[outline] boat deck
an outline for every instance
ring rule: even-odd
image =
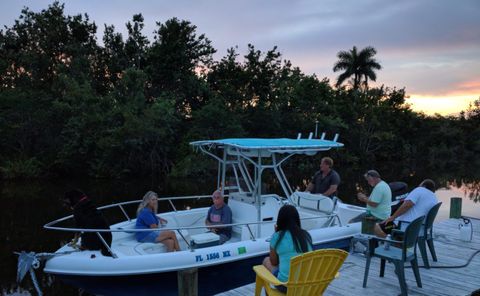
[[[353,295],[400,295],[400,289],[398,280],[394,272],[393,264],[386,263],[385,277],[381,278],[378,276],[380,268],[380,261],[377,257],[372,259],[368,281],[366,288],[362,288],[365,263],[365,257],[357,252],[349,255],[341,269],[341,276],[332,282],[324,294],[328,296]],[[477,253],[466,268],[442,268],[420,269],[421,278],[423,286],[422,288],[417,288],[412,269],[408,267],[405,271],[409,295],[469,295],[474,291],[480,289],[480,254]],[[458,226],[462,220],[458,219],[450,219],[434,224],[435,246],[438,262],[433,262],[429,256],[429,261],[432,266],[453,266],[464,265],[474,253],[480,250],[480,220],[472,220],[473,228],[473,240],[469,242],[460,241],[460,232]],[[225,296],[254,295],[255,284],[253,283],[218,295]],[[423,265],[419,251],[419,265]],[[265,295],[263,290],[261,295]]]

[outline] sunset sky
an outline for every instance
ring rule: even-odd
[[[196,26],[199,34],[204,33],[218,51],[214,59],[219,59],[226,54],[228,48],[236,46],[241,54],[246,53],[248,42],[264,52],[276,45],[283,56],[308,74],[315,74],[320,78],[327,77],[333,82],[338,75],[332,71],[338,51],[351,49],[354,45],[360,48],[372,45],[379,52],[376,57],[383,67],[377,74],[377,83],[390,87],[405,88],[413,109],[427,113],[454,114],[467,108],[469,103],[480,97],[480,0],[453,1],[449,0],[413,0],[395,1],[373,0],[270,0],[254,1],[194,0],[188,1],[154,0],[148,1],[114,0],[69,0],[65,5],[66,14],[86,13],[99,27],[99,41],[103,33],[104,24],[114,24],[118,32],[126,32],[125,25],[135,13],[142,13],[146,24],[144,32],[151,40],[156,27],[155,22],[163,22],[172,17],[188,20]],[[35,0],[1,0],[0,5],[0,24],[11,27],[20,14],[22,7],[26,6],[37,12],[47,7],[53,1]]]

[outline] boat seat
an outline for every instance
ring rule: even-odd
[[[246,225],[234,225],[236,226],[232,226],[232,232],[237,233],[239,236],[240,240],[247,240],[251,239],[250,231],[248,229]],[[233,218],[232,221],[233,224],[240,223],[245,223],[245,221],[243,221]]]
[[[141,254],[139,255],[148,254],[163,253],[167,251],[165,245],[161,243],[138,242],[135,237],[134,232],[128,232],[126,231],[129,235],[116,240],[116,247],[125,247],[132,250],[136,254]],[[180,231],[187,241],[190,239],[189,234],[187,230],[183,229]],[[178,231],[175,231],[179,243],[184,242],[183,238],[179,235]],[[133,228],[128,228],[122,227],[125,229],[135,229]]]
[[[165,245],[161,243],[139,242],[135,240],[132,240],[128,239],[130,240],[125,240],[117,244],[117,247],[124,247],[131,248],[134,252],[135,253],[141,255],[148,254],[161,253],[165,253],[167,250]]]
[[[291,198],[297,206],[305,208],[319,211],[328,214],[332,214],[335,208],[335,205],[332,199],[328,197],[321,194],[314,194],[307,192],[296,191],[292,194]]]
[[[232,226],[232,232],[236,233],[240,235],[241,235],[242,231],[242,225],[234,225],[236,226]],[[232,218],[232,224],[241,223],[241,222],[237,220],[239,219]]]
[[[135,228],[135,224],[136,223],[132,222],[130,223],[121,227],[116,228],[118,229],[125,230],[124,232],[113,232],[114,238],[115,239],[130,238],[136,241],[135,236],[135,232],[133,231],[127,231],[130,230],[134,230]],[[175,233],[179,241],[183,241],[182,234],[188,241],[189,234],[188,230],[184,229],[181,229],[180,231],[182,235],[179,234],[179,231],[175,230],[173,230]],[[162,231],[162,228],[157,229]]]

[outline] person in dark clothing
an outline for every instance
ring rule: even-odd
[[[337,189],[340,183],[340,177],[338,173],[333,169],[333,160],[329,157],[325,157],[321,159],[320,170],[315,173],[307,187],[305,191],[330,197],[331,198],[337,194]]]
[[[63,200],[64,204],[72,210],[75,222],[76,228],[91,229],[110,229],[109,225],[103,215],[95,206],[92,201],[88,198],[86,194],[79,190],[75,189],[65,193]],[[81,244],[80,248],[83,250],[100,250],[104,256],[111,256],[111,255],[104,243],[101,241],[96,232],[83,232],[81,235]],[[112,239],[112,234],[109,232],[99,232],[110,248]]]
[[[225,203],[223,194],[222,194],[221,190],[216,190],[212,195],[213,204],[208,211],[207,216],[205,223],[212,232],[218,234],[220,237],[220,245],[231,239],[232,227],[212,227],[215,225],[228,224],[232,224],[232,212],[229,206]]]

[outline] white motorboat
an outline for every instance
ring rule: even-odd
[[[347,224],[350,219],[363,212],[364,208],[348,205],[324,196],[292,191],[281,165],[292,156],[300,154],[312,155],[344,146],[335,140],[315,139],[229,139],[200,141],[190,143],[194,148],[216,159],[219,167],[217,185],[228,197],[228,204],[232,211],[233,218],[231,239],[222,245],[213,245],[196,241],[204,237],[207,230],[205,223],[208,207],[178,210],[174,206],[175,200],[209,198],[211,195],[161,198],[159,202],[168,202],[173,210],[160,215],[169,221],[167,229],[175,230],[180,243],[181,251],[167,253],[163,244],[136,242],[135,235],[135,227],[135,218],[129,217],[124,209],[127,205],[138,204],[140,200],[132,201],[105,206],[98,209],[118,208],[125,215],[125,221],[110,226],[110,230],[90,229],[79,229],[59,227],[59,223],[73,218],[69,216],[44,225],[46,229],[77,232],[82,231],[97,232],[112,231],[111,257],[102,256],[100,251],[77,251],[67,244],[55,252],[59,255],[47,260],[44,271],[60,278],[67,283],[81,288],[92,293],[104,295],[177,295],[177,271],[197,267],[199,295],[210,295],[234,288],[254,281],[253,265],[259,264],[269,251],[269,240],[274,230],[275,219],[281,206],[287,203],[296,205],[302,221],[302,227],[311,234],[315,249],[330,247],[348,249],[352,237],[360,232],[360,223]],[[265,170],[272,170],[285,196],[261,193],[262,175]]]

